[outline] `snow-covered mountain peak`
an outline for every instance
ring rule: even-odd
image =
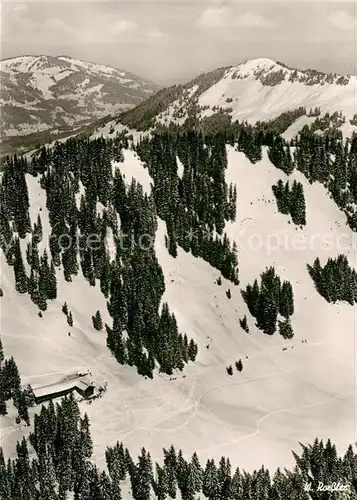
[[[254,74],[257,70],[268,69],[268,70],[273,68],[279,65],[274,60],[267,58],[258,58],[254,59],[251,59],[239,64],[239,65],[235,66],[235,68],[239,68],[242,72],[243,73],[249,73]]]
[[[94,63],[79,60],[71,58],[67,56],[58,56],[57,60],[66,62],[71,65],[83,68],[90,71],[96,71],[109,76],[113,75],[117,75],[123,77],[128,77],[131,75],[125,71],[116,69],[112,67],[106,65],[102,65]]]
[[[26,56],[22,56],[3,60],[0,63],[0,67],[1,71],[5,72],[14,73],[32,73],[38,71],[48,70],[50,68],[65,68],[69,65],[61,61],[55,57],[43,55],[37,56],[31,55]]]
[[[55,56],[42,55],[38,56],[30,55],[28,56],[23,56],[2,60],[0,64],[1,71],[12,73],[34,73],[38,72],[55,73],[67,69],[73,72],[77,71],[85,71],[109,77],[117,77],[125,78],[126,83],[134,85],[140,83],[146,82],[142,78],[125,71],[108,66],[80,60],[72,58],[68,56]],[[153,84],[152,85],[157,88],[157,85]]]
[[[257,58],[232,66],[217,69],[199,76],[184,85],[171,87],[143,103],[134,110],[126,112],[121,118],[122,123],[132,129],[143,130],[160,125],[166,125],[173,123],[180,125],[193,118],[202,120],[218,113],[220,119],[246,121],[250,123],[272,120],[287,112],[298,112],[302,115],[311,115],[310,111],[314,110],[315,118],[319,115],[323,116],[327,113],[340,116],[339,126],[344,127],[344,135],[351,135],[355,128],[355,97],[357,89],[357,78],[354,76],[325,73],[312,69],[296,69],[268,58]]]

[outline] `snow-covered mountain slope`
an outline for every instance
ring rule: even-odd
[[[251,123],[272,120],[285,112],[295,110],[300,107],[305,107],[307,114],[311,109],[320,108],[321,114],[337,112],[341,112],[347,125],[346,132],[350,133],[357,128],[350,126],[350,122],[357,110],[356,103],[357,77],[353,76],[346,76],[322,73],[315,70],[302,70],[292,69],[271,59],[261,58],[226,68],[221,68],[209,73],[201,75],[185,85],[172,87],[163,90],[133,110],[125,113],[121,121],[132,128],[142,129],[146,127],[160,124],[167,125],[171,123],[181,124],[191,117],[203,118],[211,116],[218,112],[226,114],[233,120],[246,120]]]
[[[221,287],[215,283],[219,273],[202,260],[179,249],[177,259],[170,256],[165,245],[166,224],[159,220],[154,248],[165,276],[166,291],[163,298],[177,317],[179,329],[195,339],[199,346],[198,359],[174,377],[155,374],[154,380],[146,380],[136,374],[135,368],[119,365],[109,353],[104,332],[93,330],[91,317],[98,308],[102,311],[104,322],[109,320],[104,298],[98,286],[90,287],[80,274],[71,284],[64,280],[61,269],[57,269],[58,297],[40,319],[28,295],[19,295],[14,288],[13,270],[2,260],[1,332],[5,353],[15,356],[24,384],[58,378],[82,368],[89,369],[95,379],[109,384],[102,398],[80,406],[90,416],[95,462],[103,468],[105,448],[120,439],[135,454],[144,445],[156,460],[162,456],[161,449],[172,443],[188,456],[196,450],[201,460],[229,456],[233,464],[250,469],[264,464],[269,467],[290,465],[292,458],[290,450],[298,448],[297,441],[310,442],[317,436],[332,439],[342,449],[355,440],[355,310],[348,304],[328,304],[316,291],[306,268],[318,255],[322,261],[341,252],[341,245],[351,264],[357,267],[355,254],[356,242],[343,214],[329,197],[321,185],[310,185],[298,171],[291,176],[303,183],[306,201],[307,225],[301,229],[290,223],[288,217],[279,213],[270,186],[286,176],[270,163],[265,152],[262,160],[253,166],[243,154],[228,146],[227,182],[236,182],[238,191],[237,220],[227,224],[228,234],[238,243],[241,286],[234,286],[223,278]],[[287,341],[277,334],[270,337],[257,330],[239,291],[253,281],[268,265],[274,265],[281,278],[290,280],[294,288],[295,312],[293,317],[294,339]],[[121,170],[128,184],[134,176],[149,193],[152,179],[133,151],[125,150],[123,163],[114,163],[112,168]],[[40,210],[45,235],[50,233],[45,193],[36,177],[27,176],[30,198],[30,216],[33,224]],[[6,457],[14,453],[16,441],[29,429],[19,430],[14,422],[15,414],[1,417],[1,437]],[[72,311],[75,323],[68,337],[69,328],[61,309],[65,300]],[[244,361],[244,370],[229,377],[225,367],[240,358]],[[245,313],[249,319],[250,335],[239,327],[239,320]],[[230,288],[231,300],[224,293]]]
[[[0,66],[0,79],[1,89],[0,104],[2,109],[0,126],[4,137],[23,135],[50,129],[70,128],[120,111],[135,106],[151,95],[158,89],[157,85],[127,72],[109,67],[73,59],[65,56],[56,57],[44,56],[23,56],[10,59],[2,60]]]

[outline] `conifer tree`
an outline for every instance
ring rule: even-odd
[[[57,298],[57,286],[56,273],[53,261],[51,261],[48,277],[48,292],[47,296],[49,300],[53,300]]]
[[[177,481],[176,474],[177,460],[176,451],[173,445],[171,445],[168,451],[164,449],[164,469],[166,473],[167,481],[167,488],[169,496],[174,499],[176,498]]]
[[[136,468],[135,475],[133,479],[132,487],[133,495],[136,500],[150,500],[150,495],[152,480],[153,478],[151,461],[150,454],[146,452],[145,448],[142,448],[141,455],[137,458],[139,458],[138,464]]]
[[[294,311],[294,306],[293,291],[291,283],[287,281],[284,281],[282,285],[280,296],[280,298],[279,311],[281,315],[287,318],[293,315]]]
[[[193,488],[195,492],[200,492],[202,488],[203,476],[203,472],[196,452],[195,451],[191,458],[190,467],[190,473],[192,476],[192,480]]]
[[[67,316],[67,321],[68,325],[72,327],[73,325],[73,320],[72,313],[70,310]]]
[[[15,289],[20,293],[27,293],[27,279],[25,270],[23,262],[21,250],[20,245],[19,238],[15,238],[14,257],[14,261],[13,268],[14,266],[15,284]]]
[[[103,324],[100,312],[98,309],[94,316],[92,316],[92,320],[93,326],[95,329],[99,331],[103,329]]]
[[[191,339],[189,343],[188,350],[188,359],[194,362],[196,358],[198,351],[198,347],[196,343],[195,343],[193,339]]]
[[[286,339],[290,339],[294,336],[290,320],[288,317],[286,320],[278,322],[279,328],[279,332],[282,337]]]
[[[4,379],[3,370],[2,371],[0,367],[0,415],[4,415],[3,416],[7,414],[6,400],[5,395],[5,390],[4,383],[5,383]]]
[[[245,314],[244,317],[241,319],[239,321],[241,328],[248,333],[249,333],[249,327],[247,322],[247,318]]]
[[[292,218],[293,222],[298,225],[306,225],[306,209],[303,188],[302,183],[294,181],[290,195],[290,211]]]
[[[34,224],[34,228],[32,234],[33,241],[35,245],[42,241],[43,235],[42,223],[41,218],[39,212],[37,218],[37,223]]]
[[[239,361],[236,361],[235,365],[237,370],[240,372],[243,370],[243,364],[241,359],[237,360]]]
[[[160,466],[157,462],[155,465],[156,473],[156,477],[152,481],[152,487],[157,499],[158,500],[164,500],[167,498],[168,490],[167,476],[165,468],[160,467]]]
[[[4,352],[2,343],[1,338],[1,334],[0,337],[0,368],[1,370],[1,366],[4,360]]]
[[[202,491],[205,496],[210,499],[218,498],[219,490],[219,486],[217,474],[217,469],[213,459],[207,461],[206,467],[203,476],[203,484]]]
[[[93,449],[93,445],[92,440],[90,434],[90,425],[87,413],[85,413],[83,419],[80,420],[80,434],[81,450],[84,457],[89,458],[91,457]]]
[[[16,397],[15,398],[14,403],[18,410],[18,415],[21,420],[25,421],[27,425],[30,425],[30,423],[28,411],[28,407],[25,394],[22,390],[19,390]]]
[[[3,387],[5,395],[5,400],[12,398],[17,396],[21,389],[21,381],[17,365],[13,357],[9,357],[11,358],[5,359],[4,365],[1,371],[3,379]]]

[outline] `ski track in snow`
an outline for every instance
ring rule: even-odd
[[[237,382],[222,384],[212,387],[198,397],[197,400],[195,397],[194,405],[190,405],[190,407],[179,410],[174,413],[184,413],[189,409],[194,408],[194,411],[183,424],[175,428],[167,429],[157,429],[158,432],[173,432],[181,429],[185,427],[196,415],[200,407],[205,405],[201,404],[203,398],[208,394],[216,390],[222,389],[224,387],[231,387],[245,384],[253,382],[257,380],[262,380],[272,378],[286,373],[290,373],[297,370],[299,368],[292,368],[294,369],[283,370],[270,374],[262,376],[256,377],[251,378]],[[173,415],[169,415],[168,417],[163,419],[155,424],[156,425],[162,424],[164,422],[171,419]],[[200,373],[195,376],[197,377],[207,375],[208,370]],[[307,408],[315,406],[314,405],[303,405],[295,408]],[[277,410],[268,414],[268,415],[272,415],[286,410]],[[320,344],[324,344],[322,341]],[[221,426],[223,424],[220,422]]]
[[[334,396],[322,401],[315,403],[304,405],[299,405],[294,407],[276,410],[265,415],[257,422],[257,428],[255,432],[233,440],[234,441],[229,442],[203,449],[198,450],[199,453],[206,452],[212,452],[218,448],[223,447],[227,445],[237,444],[242,441],[256,436],[261,432],[260,428],[262,423],[266,420],[276,415],[297,411],[302,409],[311,408],[322,406],[331,402],[344,396],[348,396],[356,393],[351,391],[344,394]]]

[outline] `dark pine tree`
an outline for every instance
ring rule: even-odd
[[[231,365],[227,367],[226,368],[227,372],[229,375],[233,375],[233,369]]]
[[[15,279],[15,289],[20,293],[27,293],[27,278],[22,257],[19,238],[15,238],[14,257],[14,264],[13,264]]]
[[[236,361],[235,365],[237,370],[240,372],[243,370],[243,364],[241,359],[237,360],[239,361]]]
[[[94,316],[92,316],[92,320],[93,326],[95,329],[99,331],[103,329],[103,324],[100,312],[98,309]]]

